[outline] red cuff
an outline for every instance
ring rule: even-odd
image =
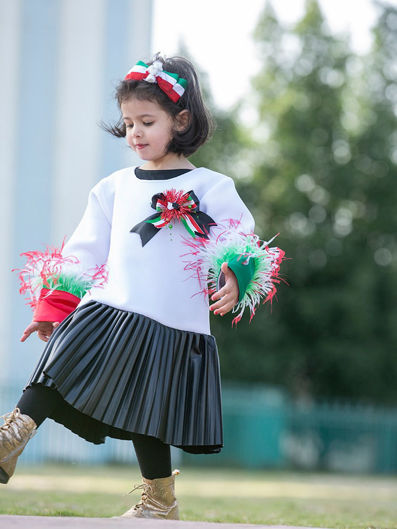
[[[54,290],[48,295],[49,289],[42,288],[38,302],[33,315],[33,321],[37,322],[41,321],[60,322],[64,320],[77,306],[80,302],[80,298],[68,292],[59,290]]]

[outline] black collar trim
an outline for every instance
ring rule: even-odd
[[[135,168],[135,173],[136,177],[142,180],[165,180],[177,177],[188,172],[193,169],[176,169],[154,170],[144,170],[139,167]]]

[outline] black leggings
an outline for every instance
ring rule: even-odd
[[[164,443],[157,438],[140,434],[134,433],[132,440],[140,468],[142,476],[148,479],[153,479],[167,477],[171,475],[171,461],[170,446]],[[31,417],[38,426],[55,410],[62,400],[62,398],[58,392],[50,388],[39,385],[34,385],[25,390],[17,405],[21,412]]]

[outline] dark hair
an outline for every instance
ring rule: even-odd
[[[182,132],[174,131],[172,139],[167,148],[167,152],[172,152],[182,155],[188,156],[194,153],[210,136],[214,129],[214,122],[208,110],[204,104],[197,75],[191,62],[185,58],[178,56],[163,58],[159,53],[148,63],[148,67],[157,60],[162,62],[164,70],[178,75],[187,80],[187,86],[183,94],[175,104],[159,87],[156,83],[152,83],[142,80],[124,80],[120,82],[116,89],[115,97],[120,108],[122,103],[132,97],[142,100],[156,101],[173,119],[180,112],[186,108],[189,112],[189,124]],[[121,117],[115,125],[102,125],[105,130],[117,137],[126,137],[126,126]]]

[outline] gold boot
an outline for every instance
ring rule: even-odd
[[[170,477],[154,479],[150,480],[143,477],[143,483],[132,490],[143,488],[141,502],[136,505],[118,518],[157,518],[164,519],[179,520],[179,515],[178,504],[175,495],[175,476],[179,474],[179,470],[174,470]]]
[[[4,419],[4,423],[0,428],[0,483],[6,484],[10,478],[14,473],[18,457],[22,452],[27,443],[33,436],[36,432],[37,428],[35,421],[25,414],[21,414],[19,408],[15,408],[13,411],[0,417]]]

